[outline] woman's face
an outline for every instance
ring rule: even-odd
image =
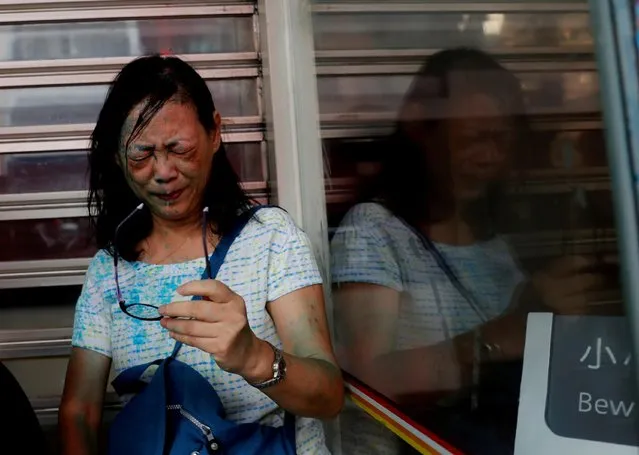
[[[162,107],[139,135],[130,140],[131,133],[142,107],[142,103],[132,110],[122,129],[118,162],[132,191],[145,203],[154,216],[164,220],[177,221],[197,216],[201,213],[203,196],[208,180],[214,155],[220,147],[220,115],[215,113],[215,131],[209,134],[200,123],[195,108],[189,103],[169,101]]]
[[[511,119],[503,113],[496,101],[484,94],[476,93],[457,100],[451,100],[448,120],[440,123],[442,134],[446,143],[445,149],[449,152],[450,180],[453,191],[453,195],[456,200],[473,200],[481,197],[489,184],[503,178],[504,174],[508,171],[514,133]]]

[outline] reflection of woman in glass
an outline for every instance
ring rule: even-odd
[[[384,160],[378,183],[364,203],[356,206],[347,214],[333,240],[333,281],[336,287],[336,316],[340,360],[344,368],[373,388],[399,402],[427,397],[424,403],[440,403],[477,384],[481,365],[521,358],[527,313],[536,307],[564,313],[582,312],[585,304],[583,293],[599,283],[599,277],[586,273],[589,262],[582,258],[567,258],[528,280],[518,267],[505,240],[497,233],[497,214],[501,201],[498,182],[504,178],[516,153],[524,153],[526,127],[520,82],[490,57],[476,50],[459,49],[440,52],[429,59],[408,92],[395,133],[380,144]],[[500,442],[483,444],[488,453],[499,453]],[[478,454],[477,445],[465,449]]]

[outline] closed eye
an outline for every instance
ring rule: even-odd
[[[127,152],[127,157],[134,161],[141,161],[146,159],[152,156],[154,152],[155,148],[152,146],[133,145]]]
[[[179,145],[177,146],[171,147],[167,150],[171,153],[178,155],[184,155],[194,150],[195,149],[191,147],[187,147]]]

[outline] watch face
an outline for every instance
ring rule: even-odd
[[[282,351],[276,348],[275,347],[275,352],[276,358],[273,366],[274,370],[274,378],[276,379],[283,378],[286,372],[286,363]]]
[[[273,373],[273,378],[259,384],[252,384],[256,389],[262,390],[276,385],[282,381],[285,377],[286,373],[286,363],[282,351],[272,346],[273,350],[275,354],[275,358],[272,365]]]

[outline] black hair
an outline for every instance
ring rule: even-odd
[[[199,121],[208,134],[216,129],[214,118],[216,110],[211,93],[205,81],[190,65],[178,58],[153,55],[136,59],[125,66],[112,82],[91,137],[89,160],[89,192],[88,203],[91,223],[98,248],[107,250],[111,254],[115,254],[114,234],[119,223],[141,203],[129,186],[122,169],[117,163],[122,131],[130,112],[141,103],[145,102],[128,142],[137,137],[164,105],[169,101],[175,99],[192,105],[197,113]],[[228,159],[224,144],[220,143],[220,149],[215,153],[203,199],[204,205],[209,207],[208,219],[212,231],[218,235],[224,235],[232,228],[238,216],[251,206],[251,202],[241,186],[239,180]],[[117,253],[127,260],[136,260],[139,256],[138,244],[150,234],[152,227],[152,219],[149,210],[143,210],[124,225],[117,241]]]
[[[454,93],[463,85],[466,89],[485,94],[496,101],[508,115],[516,132],[515,141],[525,143],[528,129],[523,92],[519,80],[509,71],[487,54],[478,50],[467,48],[456,48],[438,52],[427,59],[404,98],[402,110],[411,104],[423,107],[422,118],[405,118],[401,112],[392,134],[370,144],[371,150],[381,157],[381,171],[377,178],[360,193],[360,201],[375,201],[383,204],[392,212],[412,225],[437,222],[446,216],[445,211],[451,208],[452,201],[447,199],[446,189],[438,188],[432,177],[435,172],[446,172],[448,169],[428,169],[427,154],[442,154],[442,149],[434,150],[444,145],[437,138],[437,124],[447,119],[441,115],[442,104],[460,93]],[[491,218],[496,218],[497,205],[502,204],[499,182],[488,187],[485,199],[491,199],[489,210]],[[419,127],[433,140],[418,144],[407,132],[408,122],[419,122]],[[454,74],[464,79],[462,84],[452,86],[450,77]],[[434,200],[443,207],[433,207]],[[515,145],[519,152],[524,150]],[[447,153],[441,159],[445,161]]]

